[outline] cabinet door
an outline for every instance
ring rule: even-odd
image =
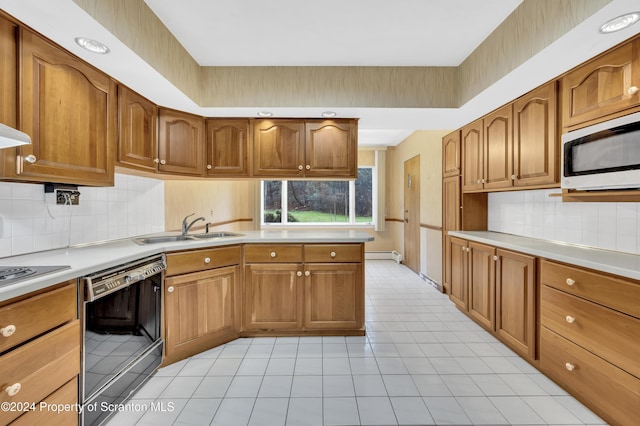
[[[158,145],[160,162],[159,171],[164,172],[199,176],[203,174],[204,168],[204,118],[197,116],[172,110],[160,109],[159,114],[159,140]]]
[[[445,288],[450,288],[450,299],[461,309],[466,311],[468,309],[467,294],[468,245],[466,240],[453,237],[447,237],[446,256],[449,262],[446,266],[445,273]]]
[[[496,268],[496,331],[511,348],[520,354],[533,360],[535,356],[535,261],[534,257],[499,249],[497,249],[498,262]]]
[[[159,163],[157,151],[157,106],[145,98],[123,85],[118,85],[118,94],[119,133],[117,162],[124,166],[149,171],[156,171]]]
[[[305,285],[305,312],[304,327],[308,329],[362,329],[364,322],[364,291],[362,269],[362,263],[347,264],[349,263],[319,264],[310,263],[304,265]]]
[[[305,127],[305,177],[356,177],[357,173],[357,128],[354,121],[325,120],[321,122],[306,122]]]
[[[206,122],[206,131],[207,159],[206,172],[208,176],[248,176],[248,147],[249,121],[245,119],[208,119]]]
[[[533,186],[546,186],[559,183],[559,149],[557,123],[557,85],[554,81],[531,92],[514,102],[513,107],[514,120],[513,157],[514,161],[513,170],[514,186],[518,187]]]
[[[460,176],[451,176],[443,179],[443,231],[454,230],[460,230],[461,222],[461,205],[460,182]]]
[[[247,264],[245,268],[244,311],[244,329],[268,331],[273,330],[301,330],[303,322],[303,279],[302,266],[298,264]]]
[[[19,157],[17,166],[20,177],[31,180],[93,185],[113,185],[115,152],[117,139],[117,94],[116,83],[105,75],[29,31],[22,30],[21,129],[32,137],[32,144],[18,148]]]
[[[17,26],[14,24],[0,17],[0,123],[7,125],[14,128],[17,126]],[[0,176],[5,177],[10,177],[15,176],[16,172],[17,148],[5,148],[0,150]]]
[[[443,138],[443,145],[442,149],[443,161],[443,177],[458,176],[461,172],[460,131],[458,130],[448,135]]]
[[[462,128],[461,134],[462,156],[462,170],[463,180],[462,187],[463,191],[470,191],[482,189],[483,185],[482,181],[484,172],[484,163],[483,154],[484,150],[482,120],[478,120]]]
[[[468,299],[469,315],[486,328],[490,330],[494,329],[494,315],[495,309],[494,305],[495,295],[495,261],[494,257],[497,250],[493,247],[473,242],[469,242],[469,273],[468,282],[469,294]]]
[[[512,186],[513,163],[512,144],[512,106],[510,104],[499,109],[484,117],[484,174],[482,182],[485,189],[508,188]]]
[[[581,124],[586,125],[605,120],[610,115],[640,104],[640,49],[640,41],[636,40],[616,48],[568,73],[561,79],[563,107],[563,127],[575,129]]]
[[[304,176],[304,122],[295,120],[256,120],[254,124],[253,139],[253,176],[281,176],[300,177]]]
[[[165,279],[164,289],[165,345],[165,352],[167,361],[172,362],[182,359],[238,337],[239,323],[237,316],[237,300],[238,266],[232,266],[213,270],[182,275]]]

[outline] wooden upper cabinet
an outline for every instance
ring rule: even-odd
[[[149,171],[156,171],[159,164],[157,144],[157,122],[158,110],[156,105],[125,86],[119,85],[118,92],[119,134],[117,161],[122,165]]]
[[[514,186],[540,186],[557,184],[559,180],[559,140],[557,122],[557,85],[554,81],[538,88],[513,102],[513,127],[514,131],[513,150],[514,165],[513,163]]]
[[[185,175],[202,176],[204,171],[204,131],[205,123],[202,117],[182,112],[165,109],[159,109],[159,136],[158,140],[159,160],[158,171]]]
[[[461,229],[461,205],[460,182],[460,176],[452,176],[443,179],[443,219],[443,229],[444,231]]]
[[[357,173],[357,127],[350,121],[327,120],[319,122],[306,121],[305,126],[305,177],[334,177],[355,178]]]
[[[443,177],[458,176],[461,172],[461,154],[460,129],[447,135],[443,139],[443,144],[442,148],[443,162],[442,169]]]
[[[463,178],[462,187],[463,191],[483,189],[484,161],[483,124],[481,119],[462,127],[461,134]]]
[[[640,105],[640,39],[636,39],[612,50],[590,61],[566,74],[561,80],[562,92],[563,127],[567,130],[571,130],[611,118],[615,115],[621,115],[622,111]]]
[[[484,117],[483,123],[484,137],[484,172],[482,180],[484,189],[488,189],[507,188],[512,186],[512,143],[512,106],[509,104],[499,109]]]
[[[230,175],[239,176],[245,176],[249,175],[248,161],[249,119],[206,119],[206,137],[207,155],[206,174],[209,176],[226,176]]]
[[[304,173],[304,122],[297,120],[255,120],[253,135],[253,176],[285,176],[302,177]]]
[[[86,185],[113,185],[115,152],[117,140],[117,85],[112,79],[40,37],[26,30],[22,30],[22,75],[20,89],[21,101],[20,129],[31,136],[33,143],[18,148],[17,179],[70,183]]]
[[[17,26],[0,16],[0,123],[5,124],[11,127],[16,127],[17,123],[17,108],[16,104],[17,96],[17,38],[16,36]]]

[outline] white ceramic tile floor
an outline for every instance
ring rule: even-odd
[[[161,369],[133,397],[133,401],[142,406],[161,402],[174,410],[162,412],[121,411],[111,419],[109,426],[134,425],[293,425],[470,425],[474,424],[547,425],[603,425],[602,420],[456,309],[450,301],[406,268],[391,261],[376,260],[366,262],[366,337],[247,338],[237,340]]]

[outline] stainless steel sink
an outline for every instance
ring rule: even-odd
[[[215,238],[234,237],[238,236],[242,236],[242,234],[235,233],[229,232],[209,232],[211,233],[197,234],[191,234],[192,237],[202,239]]]
[[[164,235],[134,238],[133,241],[138,244],[142,245],[160,243],[183,241],[193,241],[199,239],[211,239],[218,238],[242,236],[242,234],[220,231],[222,232],[215,232],[199,234],[177,235]]]

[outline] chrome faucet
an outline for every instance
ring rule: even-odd
[[[187,221],[188,218],[194,215],[195,215],[195,213],[191,213],[193,214],[188,215],[183,219],[182,224],[182,236],[186,236],[189,230],[196,222],[201,221],[199,220],[205,221],[205,217],[200,217],[196,219],[195,219],[189,223]]]

